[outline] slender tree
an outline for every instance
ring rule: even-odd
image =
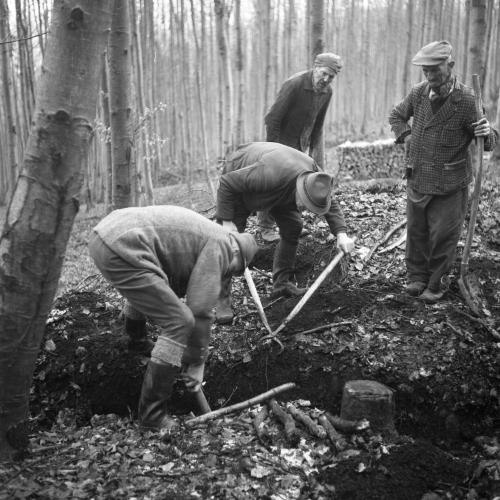
[[[468,50],[469,54],[468,61],[468,72],[467,70],[468,79],[471,79],[473,74],[478,74],[480,77],[481,85],[484,85],[485,59],[486,40],[487,28],[486,12],[487,0],[471,0],[471,16],[470,20],[471,24],[471,30]]]
[[[108,51],[109,79],[110,110],[113,181],[113,191],[112,196],[114,209],[130,206],[133,202],[131,181],[135,176],[132,151],[131,111],[130,97],[131,73],[129,1],[114,0]]]
[[[51,26],[37,94],[35,115],[21,172],[8,208],[4,229],[0,239],[0,410],[0,457],[8,459],[14,454],[14,446],[23,447],[28,442],[24,423],[28,417],[29,391],[46,320],[57,288],[67,242],[78,207],[78,197],[82,184],[82,170],[88,150],[96,107],[100,69],[100,55],[104,48],[110,20],[110,0],[97,2],[90,0],[54,0]]]

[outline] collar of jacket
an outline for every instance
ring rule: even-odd
[[[462,98],[462,88],[455,75],[454,79],[454,83],[452,89],[450,93],[451,94],[449,98],[452,103],[455,104],[459,102]],[[426,83],[423,88],[423,92],[420,97],[428,99],[429,94],[430,90],[430,87],[428,83]]]

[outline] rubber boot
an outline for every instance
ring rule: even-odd
[[[147,331],[145,319],[136,320],[126,317],[125,320],[125,331],[129,338],[128,347],[129,350],[135,353],[150,357],[154,344],[151,340],[147,338]]]
[[[176,378],[179,374],[180,368],[167,363],[166,364],[149,361],[142,385],[138,411],[139,422],[142,429],[155,431],[166,430],[170,431],[175,429],[179,425],[168,415],[167,401],[171,394]]]
[[[216,308],[216,319],[217,323],[222,324],[228,324],[232,322],[234,315],[232,310],[231,297],[231,277],[222,279],[221,293],[220,293]]]
[[[291,244],[283,240],[281,240],[277,246],[274,256],[273,269],[273,290],[271,294],[272,299],[282,296],[288,297],[304,295],[307,289],[305,288],[299,288],[296,284],[292,282],[294,271],[297,247],[297,244]]]

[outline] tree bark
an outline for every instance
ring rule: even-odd
[[[8,193],[3,193],[7,196],[12,192],[17,174],[17,156],[16,151],[17,131],[15,123],[13,100],[13,81],[11,67],[11,62],[12,56],[10,43],[6,43],[1,46],[2,51],[1,56],[2,71],[3,103],[5,110],[5,115],[7,132],[6,134],[7,150],[4,156],[6,164],[1,168],[6,172],[7,188]],[[9,14],[7,0],[0,0],[0,40],[7,40],[9,37],[9,26],[8,22]]]
[[[128,1],[114,0],[109,43],[108,57],[109,73],[111,139],[113,166],[113,192],[112,196],[114,209],[127,207],[133,204],[131,184],[133,176],[131,116],[130,99],[131,68],[130,47],[130,30]]]
[[[28,142],[26,156],[7,213],[4,230],[0,238],[0,382],[0,455],[2,459],[11,458],[14,453],[13,441],[24,445],[28,442],[23,432],[16,432],[28,416],[29,390],[46,320],[55,294],[68,239],[78,207],[78,195],[82,185],[82,169],[85,164],[96,107],[100,69],[99,58],[105,44],[110,20],[110,0],[98,2],[87,0],[55,0],[41,79],[38,86],[34,122]]]
[[[468,50],[469,54],[467,75],[470,80],[473,74],[479,74],[482,88],[484,84],[485,62],[486,35],[487,33],[486,8],[487,0],[471,0],[471,10],[470,14],[471,30]]]

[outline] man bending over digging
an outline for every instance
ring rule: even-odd
[[[241,273],[257,252],[256,242],[251,234],[227,231],[219,225],[190,210],[174,206],[150,206],[119,209],[109,214],[95,227],[89,242],[89,253],[103,276],[126,300],[125,312],[126,330],[130,337],[129,348],[147,353],[152,347],[146,336],[146,316],[160,327],[160,333],[152,351],[143,382],[138,410],[141,427],[153,430],[171,430],[175,423],[168,415],[167,400],[171,394],[175,380],[182,367],[182,376],[189,391],[195,392],[201,389],[213,317],[212,312],[220,293],[222,281],[236,273]]]

